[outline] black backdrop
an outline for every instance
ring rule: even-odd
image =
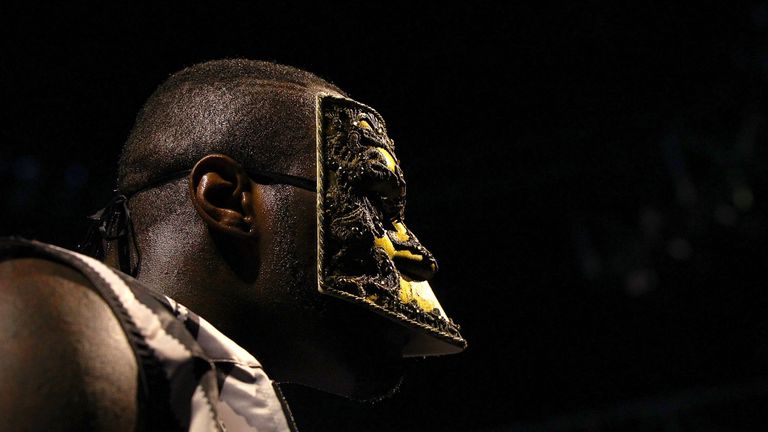
[[[573,2],[556,6],[426,5],[278,5],[260,2],[140,6],[112,1],[88,6],[2,6],[0,75],[0,235],[18,234],[73,248],[82,237],[86,216],[109,198],[119,150],[143,101],[170,73],[200,61],[228,56],[275,60],[316,72],[382,112],[394,137],[409,183],[407,220],[442,265],[435,283],[445,307],[463,327],[471,347],[462,355],[413,362],[400,394],[376,405],[361,405],[298,387],[287,388],[301,430],[751,430],[764,428],[768,393],[768,290],[764,281],[767,232],[766,84],[768,79],[768,2],[749,2],[680,6],[648,2],[602,5]]]

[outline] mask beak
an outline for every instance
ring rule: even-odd
[[[414,329],[410,332],[410,338],[403,351],[403,357],[429,356],[453,354],[463,351],[467,343],[459,336],[445,339],[438,334],[431,335],[421,329]],[[430,307],[439,314],[440,318],[445,322],[452,323],[437,299],[428,281],[409,281],[401,279],[401,301],[405,303],[415,302],[423,310]]]

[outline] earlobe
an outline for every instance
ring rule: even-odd
[[[253,238],[257,236],[257,223],[253,210],[251,183],[249,177],[238,163],[227,156],[219,154],[212,154],[200,159],[192,170],[189,178],[192,201],[199,215],[213,230],[240,237]]]

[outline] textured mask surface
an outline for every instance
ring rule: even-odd
[[[383,119],[371,108],[349,99],[326,96],[319,99],[318,112],[318,239],[319,287],[321,292],[343,298],[367,307],[420,333],[454,346],[449,350],[416,349],[412,355],[442,354],[462,350],[466,344],[459,333],[459,328],[444,312],[427,282],[437,270],[437,263],[432,255],[405,225],[404,214],[406,185],[402,171],[395,155],[394,142],[388,137]]]

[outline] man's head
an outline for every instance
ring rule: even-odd
[[[353,300],[368,306],[369,311],[320,293],[318,277],[322,291],[344,298],[343,288],[323,281],[339,275],[323,257],[333,255],[335,269],[363,271],[348,263],[361,253],[379,256],[378,266],[401,261],[406,284],[427,278],[435,269],[433,257],[414,244],[415,239],[402,223],[404,188],[392,147],[373,151],[393,176],[373,183],[337,175],[340,158],[326,158],[323,148],[333,145],[340,152],[345,145],[338,128],[325,119],[336,106],[357,105],[336,87],[311,74],[285,66],[245,60],[225,60],[196,65],[172,76],[148,99],[122,152],[117,189],[129,196],[141,259],[138,278],[196,311],[255,354],[276,380],[299,382],[349,396],[365,398],[388,392],[398,381],[400,360],[405,348],[412,345],[414,331],[395,323],[387,313],[387,300],[362,291],[345,293]],[[318,233],[334,232],[345,216],[324,208],[322,204],[353,196],[378,219],[376,236],[366,253],[358,243],[329,236],[330,254],[324,254],[323,235],[318,249]],[[355,117],[356,127],[383,128],[383,121],[371,110],[363,123]],[[376,275],[401,279],[393,267],[375,269]],[[319,179],[319,194],[300,185]],[[357,160],[347,145],[345,152],[351,167]],[[411,250],[410,260],[394,249]],[[369,147],[359,155],[370,160]],[[372,194],[360,194],[360,184]],[[344,133],[355,132],[344,125]],[[264,173],[278,173],[277,179]],[[393,210],[399,217],[387,217]],[[343,177],[343,182],[328,183]]]

